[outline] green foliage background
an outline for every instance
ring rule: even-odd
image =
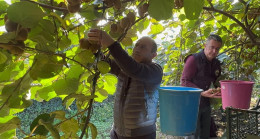
[[[221,79],[253,80],[259,84],[255,78],[259,77],[260,17],[259,0],[241,0],[237,1],[229,0],[126,0],[116,0],[114,4],[109,4],[107,0],[103,2],[98,0],[85,0],[79,1],[80,7],[76,13],[70,13],[67,8],[69,4],[63,0],[12,0],[10,5],[0,0],[0,26],[7,26],[7,22],[13,21],[19,26],[8,32],[4,31],[0,32],[0,128],[0,138],[10,138],[15,136],[15,130],[21,128],[21,119],[15,115],[31,105],[33,101],[48,101],[57,97],[62,99],[63,109],[52,112],[48,111],[46,116],[38,117],[43,119],[36,120],[30,131],[20,131],[28,138],[45,138],[49,136],[56,138],[82,138],[88,136],[97,138],[97,130],[91,119],[92,114],[95,103],[104,101],[107,97],[115,92],[116,77],[108,73],[110,67],[100,57],[101,52],[109,58],[109,52],[105,50],[94,51],[79,48],[79,40],[86,37],[89,28],[99,28],[106,31],[118,41],[131,54],[133,43],[137,39],[137,33],[149,29],[148,34],[157,40],[162,41],[158,51],[158,56],[156,61],[164,67],[163,85],[179,85],[180,78],[183,66],[183,60],[189,54],[197,52],[202,49],[206,38],[211,33],[219,34],[223,38],[224,43],[218,58],[223,62],[223,75]],[[121,22],[129,12],[135,12],[135,21],[120,31],[114,32],[110,31],[110,26]],[[68,117],[64,114],[74,101],[77,108],[76,112]],[[28,30],[28,36],[21,41],[19,34],[21,28]],[[44,135],[37,132],[38,125],[47,130]],[[149,5],[147,11],[143,11],[145,3]],[[105,21],[104,25],[99,23]],[[66,3],[62,7],[62,2]]]

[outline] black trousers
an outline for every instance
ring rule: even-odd
[[[150,134],[142,136],[130,137],[126,137],[120,136],[112,129],[110,133],[110,138],[113,139],[156,139],[156,131]]]

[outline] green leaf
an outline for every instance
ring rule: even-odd
[[[49,100],[52,98],[54,98],[56,95],[54,92],[53,88],[50,84],[50,86],[45,87],[38,90],[37,93],[39,96],[41,98],[48,101]],[[54,93],[54,95],[52,94]]]
[[[164,32],[164,27],[160,24],[155,24],[157,25],[153,24],[151,26],[151,31],[148,33],[153,35],[161,33],[163,30]]]
[[[18,86],[17,82],[14,83],[3,86],[5,87],[2,89],[2,94],[1,95],[5,97],[7,97],[13,94],[18,94],[19,90],[19,86]]]
[[[92,20],[98,18],[96,17],[101,17],[102,15],[103,14],[96,11],[94,6],[92,5],[84,5],[81,9],[79,13],[82,17],[84,17],[89,20]]]
[[[5,123],[0,123],[0,134],[13,129],[17,128],[20,124],[20,119],[17,117],[15,117],[13,118],[7,122]]]
[[[46,122],[51,121],[52,121],[50,115],[47,113],[43,113],[45,114],[42,114],[38,116],[35,118],[30,126],[30,131],[31,131],[38,125],[38,121],[41,119]],[[34,132],[34,134],[42,135],[44,136],[48,134],[48,130],[42,125],[39,125]]]
[[[97,135],[98,134],[97,129],[95,125],[91,123],[88,123],[88,127],[90,127],[91,131],[92,139],[96,139]]]
[[[7,32],[9,33],[5,33],[0,36],[0,43],[7,43],[14,39],[15,39],[16,35],[15,32]],[[3,46],[3,44],[0,44],[0,46]]]
[[[52,86],[55,91],[57,95],[68,95],[72,93],[75,93],[77,91],[79,82],[78,83],[78,79],[72,78],[69,78],[65,79],[61,79],[54,82]]]
[[[180,14],[179,17],[180,21],[184,21],[186,18],[185,14]]]
[[[70,47],[71,41],[68,37],[67,39],[67,36],[62,36],[60,42],[59,40],[58,47],[62,50],[63,50],[69,47]]]
[[[251,60],[247,60],[249,61],[246,61],[243,63],[243,67],[255,65],[255,62]]]
[[[131,46],[133,43],[132,39],[128,37],[126,37],[120,42],[125,46]]]
[[[102,95],[106,97],[108,96],[108,92],[107,91],[103,89],[99,89],[98,92]]]
[[[51,116],[54,115],[56,115],[54,117],[61,120],[65,120],[66,119],[65,115],[65,111],[61,110],[56,110],[58,111],[51,112]]]
[[[19,94],[13,94],[8,101],[7,105],[8,105],[9,108],[20,108],[22,104],[22,98],[17,95]]]
[[[6,105],[4,105],[1,110],[0,113],[0,117],[8,116],[10,112],[10,108]]]
[[[3,53],[0,51],[0,64],[2,64],[6,62],[7,58],[7,56]]]
[[[68,135],[74,135],[78,132],[79,128],[79,126],[77,120],[76,120],[72,118],[71,120],[68,120],[64,122],[60,125],[60,130],[64,133]]]
[[[15,138],[16,134],[16,129],[11,129],[13,130],[9,130],[1,134],[0,133],[0,138],[2,139],[6,139]]]
[[[184,8],[185,14],[187,19],[191,20],[198,19],[199,16],[201,12],[204,5],[204,0],[184,0]]]
[[[109,74],[105,74],[102,78],[103,81],[104,79],[104,88],[108,93],[108,94],[112,95],[114,94],[116,90],[116,86],[117,82],[118,81],[116,76],[112,74],[108,73]]]
[[[78,64],[76,65],[71,66],[70,70],[68,71],[67,78],[74,78],[78,79],[83,72],[83,68],[79,65]]]
[[[63,62],[62,60],[60,61],[57,60],[57,56],[51,56],[43,54],[39,54],[35,56],[34,61],[35,62],[33,67],[32,68],[30,72],[30,75],[32,79],[37,80],[39,78],[43,78],[43,79],[52,77],[56,75],[62,70]]]
[[[135,25],[136,29],[137,30],[141,32],[149,26],[150,22],[149,20],[145,18],[145,19],[142,20]]]
[[[57,14],[53,12],[52,12],[49,14],[57,18],[61,24],[64,29],[67,29],[67,26],[64,20]]]
[[[20,24],[24,27],[32,28],[33,27],[37,25],[38,23],[45,15],[41,9],[37,5],[30,2],[22,1],[24,2],[17,2],[13,4],[8,7],[7,12],[8,17],[10,20]]]
[[[204,31],[204,36],[209,36],[209,35],[211,31],[211,27],[207,27]]]
[[[0,1],[0,15],[4,13],[6,13],[6,9],[7,9],[9,5],[4,1]]]
[[[58,130],[53,126],[51,122],[45,122],[45,121],[41,119],[40,118],[38,122],[41,126],[42,124],[51,134],[54,139],[60,139],[60,136]]]
[[[97,67],[99,71],[103,74],[108,73],[110,70],[110,66],[107,62],[103,61],[99,61],[97,64]]]
[[[149,3],[148,12],[151,17],[159,21],[162,20],[164,20],[168,19],[172,17],[172,10],[174,6],[174,1],[172,0],[150,0]]]
[[[92,54],[91,50],[84,50],[82,51],[77,55],[75,59],[81,63],[85,65],[88,63],[93,63],[95,59],[95,57],[93,53]]]

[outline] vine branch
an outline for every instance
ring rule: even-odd
[[[86,120],[84,126],[82,130],[82,132],[80,136],[80,139],[82,139],[86,131],[88,124],[89,123],[92,109],[92,104],[93,106],[94,99],[90,99],[88,110],[88,112]],[[100,74],[100,72],[96,72],[96,73],[93,79],[93,84],[92,82],[93,88],[91,94],[92,95],[94,95],[96,90],[96,86],[97,80]]]
[[[66,12],[68,12],[67,8],[58,7],[52,6],[45,4],[33,1],[29,0],[20,0],[23,1],[27,1],[38,5],[45,8],[56,10]]]
[[[204,7],[202,8],[208,11],[212,11],[220,13],[228,17],[233,20],[242,27],[244,31],[248,34],[249,37],[252,42],[255,42],[256,35],[249,29],[245,27],[245,25],[233,16],[223,11],[210,7]]]

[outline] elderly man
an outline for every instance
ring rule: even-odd
[[[111,66],[111,73],[115,74],[118,78],[117,90],[115,94],[114,113],[114,124],[112,129],[110,135],[112,139],[156,139],[156,124],[155,126],[157,112],[158,94],[158,88],[161,82],[162,78],[162,68],[157,64],[152,62],[152,60],[157,54],[157,46],[154,40],[148,37],[144,37],[138,40],[134,47],[132,57],[129,56],[122,48],[119,43],[113,40],[106,32],[96,29],[92,29],[88,34],[89,40],[96,41],[100,43],[103,48],[108,48],[110,52],[113,57],[109,62]]]
[[[201,95],[201,99],[200,103],[198,119],[197,128],[195,135],[196,136],[190,137],[187,138],[192,138],[209,139],[210,134],[211,112],[209,97],[213,97],[219,94],[214,94],[208,93],[213,90],[210,87],[212,83],[214,84],[221,73],[220,61],[216,58],[222,45],[222,40],[220,36],[213,34],[208,37],[205,45],[205,49],[198,53],[190,55],[185,59],[185,63],[181,79],[181,85],[184,86],[191,87],[200,88],[204,90]]]

